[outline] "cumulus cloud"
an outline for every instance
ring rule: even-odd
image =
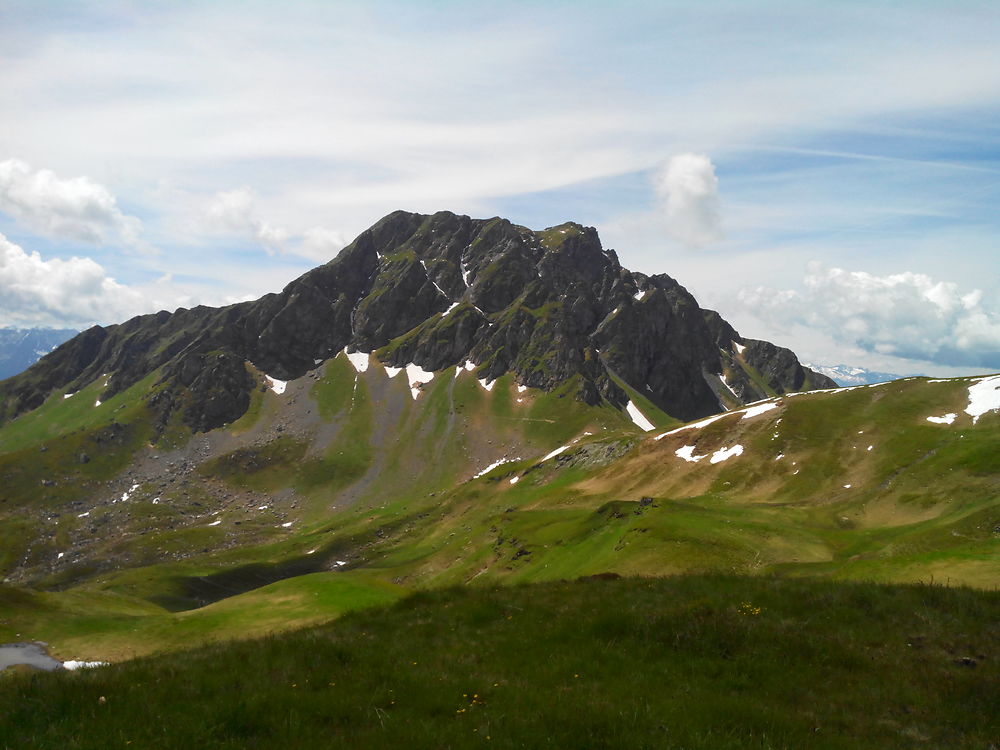
[[[207,213],[210,228],[218,231],[229,232],[250,239],[270,252],[289,253],[317,260],[329,260],[349,242],[342,232],[321,227],[314,227],[298,234],[262,219],[257,209],[255,193],[247,186],[235,190],[219,192],[213,198],[209,205]]]
[[[672,157],[657,176],[656,183],[657,191],[664,200],[669,231],[675,239],[691,247],[701,247],[721,239],[723,235],[717,180],[714,166],[708,156],[691,153],[684,153]]]
[[[740,303],[756,315],[777,325],[799,323],[828,334],[838,342],[856,346],[865,351],[946,365],[969,366],[1000,369],[1000,311],[985,303],[982,291],[977,289],[965,292],[952,282],[938,281],[927,275],[909,272],[879,276],[860,271],[849,271],[814,263],[809,266],[802,290],[779,290],[763,287],[742,290],[739,295]]]
[[[0,210],[8,214],[28,228],[49,236],[66,238],[96,244],[104,244],[111,240],[118,240],[135,247],[141,244],[139,237],[142,225],[139,219],[126,215],[118,208],[115,197],[103,186],[86,177],[60,178],[52,170],[36,169],[20,159],[8,159],[0,163]]]
[[[67,260],[57,259],[45,260],[36,252],[29,253],[0,234],[0,326],[34,327],[45,326],[68,327],[84,327],[97,322],[116,322],[148,310],[152,302],[144,295],[111,279],[99,264],[90,258],[73,257]]]

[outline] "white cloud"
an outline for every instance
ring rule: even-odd
[[[849,271],[811,263],[804,281],[804,290],[778,290],[762,287],[741,290],[739,302],[758,317],[776,326],[802,324],[829,335],[836,341],[878,354],[951,365],[1000,368],[1000,312],[984,304],[982,290],[963,292],[955,283],[936,280],[927,275],[909,272],[880,276],[861,271]]]
[[[219,192],[213,198],[207,210],[209,230],[231,232],[250,239],[270,252],[294,254],[314,260],[331,260],[349,241],[343,232],[322,227],[312,227],[300,235],[261,218],[257,209],[257,197],[249,187],[243,187],[235,190]]]
[[[74,257],[67,260],[57,259],[45,260],[36,252],[29,253],[0,234],[0,326],[33,327],[37,326],[82,327],[98,322],[116,322],[142,312],[149,311],[155,303],[144,294],[118,283],[93,259]]]
[[[142,225],[139,219],[123,214],[117,205],[115,197],[103,186],[83,176],[64,180],[48,169],[34,169],[27,163],[19,159],[8,159],[0,163],[0,209],[30,229],[47,235],[100,244],[116,239],[132,246],[140,245],[139,235]]]
[[[281,251],[289,238],[288,232],[265,221],[256,214],[256,196],[250,188],[243,187],[235,190],[217,193],[208,207],[208,217],[211,225],[217,229],[234,232],[250,238],[270,251]]]
[[[315,260],[326,261],[330,260],[351,241],[343,232],[319,227],[314,227],[304,232],[299,248],[299,254]]]
[[[684,153],[672,157],[657,177],[656,186],[658,192],[666,203],[666,214],[669,231],[674,238],[691,247],[701,247],[721,239],[723,235],[718,189],[718,182],[713,164],[707,156],[691,153]]]

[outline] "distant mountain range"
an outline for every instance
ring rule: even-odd
[[[869,384],[895,380],[909,376],[905,375],[874,371],[844,364],[830,365],[806,364],[805,366],[832,379],[838,386],[849,386]]]
[[[34,329],[0,328],[0,380],[6,379],[22,372],[59,345],[76,335],[79,331],[71,329]]]

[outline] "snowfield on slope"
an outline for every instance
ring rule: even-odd
[[[360,351],[354,352],[348,352],[345,347],[344,353],[355,370],[359,373],[363,373],[367,371],[369,364],[369,354]]]
[[[419,385],[425,384],[431,382],[435,373],[423,370],[419,365],[411,364],[406,365],[406,371],[412,397],[415,401],[421,392]]]
[[[779,407],[779,401],[773,399],[769,399],[761,402],[756,402],[742,409],[720,413],[694,423],[682,426],[656,436],[652,439],[658,441],[665,437],[687,430],[703,428],[722,418],[737,414],[742,414],[742,419],[750,419],[773,409]]]
[[[276,394],[280,395],[284,393],[286,389],[288,381],[279,380],[265,374],[264,377],[267,381],[270,387]]]
[[[656,428],[635,405],[630,399],[626,405],[626,410],[631,420],[641,429],[647,432]]]
[[[980,379],[969,388],[969,403],[964,411],[971,416],[975,425],[981,416],[988,412],[994,411],[1000,411],[1000,374]]]

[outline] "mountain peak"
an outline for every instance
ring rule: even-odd
[[[604,400],[621,409],[638,396],[673,417],[688,420],[789,390],[833,386],[833,382],[802,367],[792,351],[742,337],[716,313],[701,309],[691,294],[667,274],[648,276],[622,268],[615,253],[603,249],[597,230],[571,221],[536,232],[500,217],[479,220],[445,211],[428,215],[395,210],[364,231],[334,259],[304,274],[276,294],[224,308],[197,308],[137,317],[123,324],[90,330],[59,348],[22,376],[3,383],[3,417],[9,419],[38,405],[54,390],[78,387],[110,372],[105,396],[113,395],[154,372],[159,372],[154,406],[163,425],[177,412],[193,430],[211,430],[242,415],[257,378],[244,363],[283,381],[298,378],[343,349],[372,353],[388,366],[402,367],[412,363],[429,372],[471,361],[487,381],[512,371],[519,383],[548,390],[575,379],[578,397],[591,404]]]

